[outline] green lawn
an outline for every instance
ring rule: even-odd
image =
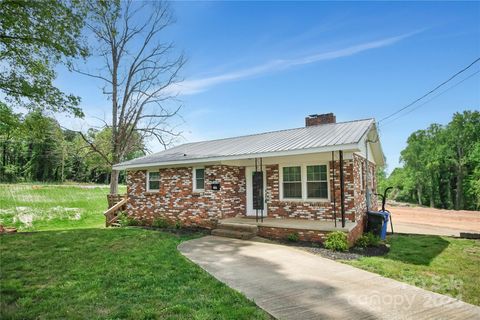
[[[22,231],[45,230],[100,227],[104,226],[105,220],[103,213],[107,207],[107,201],[106,196],[109,191],[108,186],[100,185],[73,185],[25,184],[0,184],[0,224],[11,227],[15,227]],[[123,193],[127,189],[122,185],[119,190]]]
[[[79,230],[50,231],[22,234],[13,234],[0,236],[1,271],[0,276],[0,319],[52,319],[56,318],[69,319],[126,319],[264,319],[269,316],[239,293],[229,288],[183,257],[176,249],[177,245],[188,237],[178,237],[168,233],[138,229],[77,229]]]
[[[406,235],[392,235],[388,240],[391,246],[390,252],[385,257],[370,257],[355,261],[345,261],[345,263],[420,287],[443,294],[451,296],[473,304],[480,305],[480,241],[436,236]]]

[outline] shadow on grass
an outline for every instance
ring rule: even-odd
[[[442,237],[433,235],[404,235],[400,236],[394,235],[390,237],[389,242],[391,246],[390,251],[386,257],[388,259],[400,261],[406,263],[418,265],[429,265],[433,259],[444,251],[448,247],[450,243]]]

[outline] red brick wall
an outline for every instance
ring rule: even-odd
[[[300,241],[317,242],[323,243],[325,236],[329,233],[328,231],[306,230],[286,228],[278,228],[266,227],[258,226],[258,236],[270,239],[281,240],[287,240],[288,236],[294,233],[298,233]]]
[[[127,214],[147,224],[152,223],[155,218],[164,218],[174,222],[178,221],[187,226],[198,226],[208,228],[214,227],[218,219],[244,214],[246,205],[245,190],[245,169],[241,167],[220,165],[205,167],[205,191],[200,193],[193,193],[193,169],[189,167],[160,169],[160,191],[146,192],[146,171],[129,171],[127,175],[127,192],[129,199],[127,206]],[[220,183],[221,189],[217,191],[210,188],[213,181]]]
[[[329,185],[330,189],[330,201],[280,201],[279,174],[279,165],[267,165],[266,170],[267,180],[268,216],[278,218],[299,218],[313,220],[332,220],[334,216],[334,210],[333,193],[335,192],[336,213],[337,219],[341,219],[340,178],[339,173],[340,165],[339,161],[335,161],[335,190],[334,192],[333,167],[333,162],[330,161]],[[345,206],[345,218],[351,221],[355,221],[355,204],[354,189],[353,160],[344,160],[344,174]]]
[[[367,182],[367,160],[364,158],[354,153],[353,158],[354,167],[353,165],[354,179],[355,182],[354,187],[354,194],[355,212],[356,220],[358,221],[363,218],[365,214],[367,209],[366,202],[366,194],[365,189]],[[369,161],[368,163],[369,179],[368,184],[371,191],[370,204],[370,210],[378,210],[376,191],[376,173],[375,175],[376,168],[375,164]],[[360,178],[361,173],[363,173],[363,179]]]

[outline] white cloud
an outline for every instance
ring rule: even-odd
[[[293,59],[280,59],[272,60],[260,65],[231,72],[214,76],[195,79],[183,81],[168,88],[169,94],[190,95],[205,91],[219,84],[227,82],[235,81],[267,73],[281,70],[296,66],[304,65],[327,60],[331,60],[339,58],[351,56],[362,52],[392,45],[419,32],[413,32],[393,37],[386,38],[375,41],[363,43],[348,47]]]

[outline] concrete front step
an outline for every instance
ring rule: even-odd
[[[212,235],[217,236],[247,240],[252,238],[257,234],[253,232],[248,232],[235,230],[225,229],[213,229],[211,233]]]
[[[237,223],[225,222],[220,221],[217,226],[218,229],[232,230],[237,231],[246,232],[250,232],[255,234],[259,231],[256,225],[246,224]]]

